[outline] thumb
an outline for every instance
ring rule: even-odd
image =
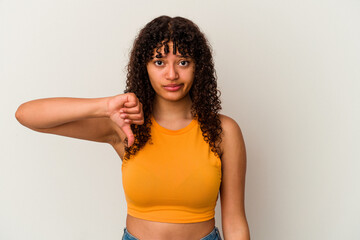
[[[126,124],[122,127],[122,131],[124,132],[127,137],[127,142],[125,139],[125,142],[128,148],[129,147],[132,145],[133,145],[134,141],[134,137],[133,133],[131,129],[131,125],[130,124]]]

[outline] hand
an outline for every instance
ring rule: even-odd
[[[130,124],[136,124],[140,125],[144,124],[144,119],[143,115],[142,104],[139,100],[134,93],[124,93],[126,94],[121,94],[111,97],[108,101],[108,111],[110,119],[118,125],[127,137],[128,142],[127,144],[129,148],[134,142],[135,140]]]

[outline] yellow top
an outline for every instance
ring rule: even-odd
[[[128,214],[135,217],[152,221],[175,223],[188,223],[205,221],[213,218],[215,214],[215,208],[218,197],[222,174],[221,171],[221,160],[211,151],[210,146],[203,138],[199,123],[195,118],[191,122],[188,126],[178,130],[173,130],[167,129],[158,124],[151,114],[152,127],[151,128],[152,145],[148,141],[144,147],[129,159],[125,159],[122,163],[122,179],[127,205]]]

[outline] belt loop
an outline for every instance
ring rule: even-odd
[[[215,227],[216,233],[219,239],[222,240],[220,233],[217,227]]]

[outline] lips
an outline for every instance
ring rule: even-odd
[[[172,85],[168,85],[164,86],[164,90],[165,89],[169,91],[176,91],[180,89],[183,85],[183,84],[178,85],[174,84],[170,84]]]

